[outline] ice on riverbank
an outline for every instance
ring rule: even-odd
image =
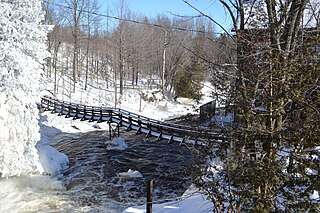
[[[174,201],[158,204],[153,204],[152,208],[153,212],[162,213],[177,213],[184,212],[182,213],[208,212],[212,211],[213,207],[213,203],[208,200],[207,200],[205,195],[198,191],[198,189],[193,186],[192,186],[179,198],[178,198]],[[144,213],[146,212],[146,208],[145,204],[140,206],[136,206],[130,207],[124,210],[122,213]]]
[[[68,157],[64,154],[58,151],[52,147],[48,145],[44,145],[40,147],[38,152],[40,161],[44,171],[44,174],[46,174],[54,176],[58,174],[59,172],[64,170],[68,168]]]

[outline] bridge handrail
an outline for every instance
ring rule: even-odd
[[[116,119],[120,126],[125,122],[127,127],[133,125],[140,128],[149,129],[150,131],[157,132],[157,134],[168,134],[173,136],[175,135],[184,138],[187,136],[191,138],[199,138],[194,141],[206,139],[212,139],[217,140],[224,139],[223,134],[215,132],[211,132],[208,128],[197,128],[169,123],[159,121],[154,119],[150,119],[146,117],[124,110],[118,108],[104,107],[89,106],[81,104],[77,104],[69,102],[62,101],[51,97],[42,97],[41,105],[48,110],[53,110],[53,112],[58,112],[61,114],[69,116],[74,116],[76,120],[78,118],[82,118],[89,119],[93,121],[97,121],[101,119]]]
[[[188,133],[188,135],[202,135],[206,134],[208,136],[214,137],[216,138],[222,135],[219,133],[207,131],[205,131],[202,129],[195,128],[191,129],[187,129],[168,125],[167,126],[165,122],[160,123],[156,123],[148,121],[143,121],[139,119],[133,121],[138,122],[140,121],[140,123],[145,125],[148,126],[148,125],[156,128],[162,130],[170,132],[171,131],[177,133],[181,133],[185,134]],[[126,119],[129,119],[129,117],[126,117]]]
[[[184,125],[177,124],[169,122],[165,122],[150,118],[134,113],[119,108],[109,107],[102,107],[86,105],[82,104],[78,104],[70,102],[63,101],[52,97],[46,96],[44,96],[43,99],[48,99],[52,102],[60,104],[62,103],[65,105],[72,106],[78,108],[85,108],[90,111],[93,110],[97,113],[101,110],[109,112],[117,112],[128,115],[133,118],[134,117],[139,120],[154,123],[152,124],[157,125],[160,127],[173,127],[170,129],[180,130],[178,129],[185,130],[190,130],[190,133],[203,132],[210,132],[210,129],[209,129],[205,127],[192,127]]]

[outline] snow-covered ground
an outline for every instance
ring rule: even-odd
[[[198,112],[194,111],[199,108],[202,104],[212,101],[211,93],[212,87],[210,83],[206,82],[203,87],[202,92],[204,95],[202,99],[198,103],[193,100],[181,98],[176,101],[171,100],[168,98],[163,96],[159,89],[149,90],[145,85],[145,81],[140,81],[141,85],[137,86],[133,89],[125,89],[123,95],[121,96],[118,88],[117,101],[115,105],[115,99],[114,88],[110,87],[107,89],[104,81],[100,80],[96,82],[86,90],[84,90],[84,81],[79,81],[76,85],[76,89],[75,93],[68,92],[71,90],[67,84],[70,84],[70,80],[67,78],[58,77],[59,87],[57,96],[55,97],[61,100],[84,104],[98,106],[104,106],[117,107],[135,113],[144,115],[144,116],[159,120],[162,120],[190,113],[193,114]],[[44,87],[42,95],[47,95],[52,96],[52,92],[47,90]],[[47,82],[46,87],[53,88],[53,82]]]
[[[64,154],[58,152],[50,146],[58,142],[61,138],[65,137],[68,133],[77,133],[96,130],[97,127],[104,129],[109,127],[103,123],[95,124],[97,123],[81,122],[78,120],[67,119],[58,116],[49,112],[43,112],[40,117],[41,135],[41,143],[38,145],[40,158],[43,167],[48,174],[57,175],[59,172],[67,167],[68,159]],[[185,100],[180,100],[180,103],[168,100],[167,98],[163,97],[161,93],[155,90],[127,89],[122,97],[118,97],[117,107],[124,109],[155,119],[162,120],[190,113],[194,114],[201,104],[206,102],[211,101],[210,94],[210,86],[207,82],[208,87],[203,87],[204,98],[197,105],[195,101]],[[191,191],[186,192],[183,196],[172,202],[158,204],[154,204],[153,209],[154,212],[183,212],[187,213],[202,212],[209,212],[212,207],[212,203],[207,200],[205,196],[191,186]],[[107,90],[101,90],[103,85],[90,86],[87,91],[83,91],[81,82],[77,84],[76,93],[68,94],[64,92],[57,95],[57,98],[67,101],[97,106],[114,106],[114,93],[113,89]],[[125,148],[125,142],[120,140],[110,142],[112,146],[111,149],[115,147],[120,150]],[[128,207],[124,212],[145,212],[145,206]],[[120,175],[133,176],[137,176],[142,175],[137,171],[130,170],[127,172],[120,173]],[[141,98],[141,92],[146,97],[152,97],[153,102],[149,102]],[[50,92],[46,91],[41,95],[50,95]],[[54,88],[49,82],[47,88]]]
[[[206,196],[201,193],[193,186],[191,186],[182,196],[175,201],[168,202],[159,204],[153,204],[152,209],[153,212],[158,213],[198,213],[211,212],[213,208],[213,204],[208,200],[207,201]],[[146,207],[144,204],[143,206],[139,206],[131,207],[127,208],[123,213],[145,213],[146,211]]]

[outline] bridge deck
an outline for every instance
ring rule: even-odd
[[[50,111],[53,113],[58,113],[59,116],[63,115],[67,118],[79,119],[82,121],[86,121],[93,122],[91,121],[101,122],[116,123],[119,127],[124,127],[128,130],[136,131],[137,134],[142,133],[146,134],[146,137],[155,137],[159,140],[166,139],[168,143],[175,142],[179,142],[180,144],[189,143],[196,145],[205,145],[210,142],[225,140],[222,132],[211,132],[210,129],[202,127],[193,127],[160,121],[143,116],[124,110],[118,108],[90,106],[62,101],[54,98],[46,96],[42,98],[40,107],[46,111]]]

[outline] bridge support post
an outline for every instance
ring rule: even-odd
[[[109,137],[111,142],[112,138],[112,128],[111,130],[112,126],[111,128],[111,123],[109,121]]]
[[[109,122],[109,134],[110,140],[111,140],[116,137],[119,137],[120,136],[120,132],[119,128],[120,130],[120,125],[118,124],[117,123],[115,128],[113,128],[113,125],[112,127],[111,122]]]
[[[153,180],[151,179],[152,180],[148,180],[147,185],[147,200],[146,209],[146,213],[152,213],[152,201],[153,185]]]

